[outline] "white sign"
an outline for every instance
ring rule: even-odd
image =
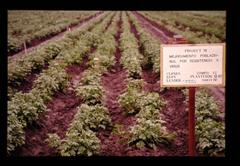
[[[166,45],[161,45],[160,62],[161,70],[160,68],[161,73],[160,78],[161,76],[161,87],[187,87],[192,86],[190,87],[205,86],[225,86],[225,43],[220,43],[218,44],[188,44]]]

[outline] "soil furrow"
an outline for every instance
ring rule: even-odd
[[[120,41],[119,42],[121,31],[121,24],[122,24],[121,20],[120,20],[117,25],[118,25],[118,31],[116,37],[115,35],[115,39],[117,42],[117,46],[115,54],[115,59],[116,63],[115,64],[110,70],[103,74],[102,79],[102,83],[105,90],[106,99],[105,102],[107,108],[108,108],[110,116],[112,120],[113,125],[117,124],[124,128],[125,128],[129,127],[132,123],[132,117],[127,117],[124,113],[124,111],[120,106],[118,102],[118,96],[123,93],[124,90],[126,86],[127,81],[126,83],[127,74],[126,69],[125,71],[120,63],[121,53],[119,49],[119,45]],[[101,151],[100,155],[107,156],[123,156],[125,152],[126,147],[126,143],[124,143],[124,138],[120,137],[119,135],[113,134],[111,129],[107,130],[101,130],[98,132],[98,136],[101,141]]]
[[[163,43],[168,43],[169,39],[173,36],[173,34],[169,34],[171,33],[169,32],[164,28],[162,27],[160,28],[161,27],[156,27],[156,25],[152,22],[151,22],[144,17],[138,13],[137,12],[133,12],[133,13],[138,20],[145,29],[148,29],[151,34]]]
[[[167,127],[169,131],[177,133],[177,137],[175,141],[169,146],[168,147],[164,146],[159,146],[157,151],[158,151],[160,155],[164,154],[168,156],[181,156],[186,154],[187,152],[186,148],[187,142],[187,113],[185,110],[184,97],[181,91],[176,90],[172,89],[166,91],[162,94],[160,94],[160,75],[154,72],[152,66],[143,66],[142,69],[142,79],[143,77],[145,83],[144,87],[144,91],[149,92],[158,92],[162,98],[163,97],[167,102],[167,104],[165,108],[161,113],[163,114],[163,117],[166,122],[166,127]],[[137,33],[136,29],[132,23],[131,22],[131,27],[132,31],[135,35],[135,36],[139,41],[138,31]],[[140,46],[139,49],[140,51]]]
[[[187,148],[188,142],[188,117],[188,113],[186,110],[186,106],[184,102],[185,98],[183,94],[180,90],[172,89],[170,89],[162,92],[160,95],[166,102],[167,100],[167,104],[161,113],[162,113],[166,122],[166,124],[165,124],[169,131],[174,132],[177,134],[176,140],[169,147],[168,151],[168,155],[173,156],[182,156],[187,155],[188,151],[188,146]]]

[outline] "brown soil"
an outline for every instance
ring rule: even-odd
[[[60,138],[64,138],[65,134],[77,111],[77,108],[81,103],[80,99],[76,96],[74,90],[81,78],[83,72],[88,68],[89,54],[93,53],[97,48],[93,48],[89,51],[88,55],[84,56],[83,61],[80,65],[76,64],[71,65],[66,68],[66,72],[67,72],[70,78],[69,85],[61,92],[56,92],[50,101],[46,104],[49,111],[44,113],[40,115],[38,121],[33,125],[28,127],[25,132],[26,134],[26,140],[25,144],[14,152],[14,156],[57,156],[56,150],[48,146],[48,143],[46,142],[47,134],[54,133],[59,134]],[[119,88],[122,90],[122,87]]]
[[[176,34],[175,33],[170,31],[166,28],[163,26],[162,26],[151,20],[145,16],[138,12],[135,12],[136,14],[141,16],[142,17],[146,20],[150,22],[151,24],[164,32],[167,36],[172,37]]]
[[[184,103],[185,98],[181,91],[174,89],[169,89],[171,90],[166,90],[160,93],[160,96],[164,98],[167,102],[165,109],[161,112],[164,116],[164,120],[167,122],[166,125],[169,130],[177,133],[177,138],[173,144],[167,150],[167,155],[174,156],[183,156],[188,155],[188,112],[185,111],[186,107]],[[150,92],[159,92],[160,88],[159,78],[153,73],[149,67],[144,67],[142,76],[145,82],[144,90]],[[153,21],[149,21],[149,19],[145,19],[137,14],[135,11],[134,13],[137,19],[138,19],[142,26],[149,30],[154,36],[160,40],[160,42],[167,43],[167,39],[166,41],[163,34],[156,31],[156,28],[162,30],[162,28],[157,26]],[[215,99],[219,103],[221,114],[222,120],[224,120],[225,100],[225,88],[216,88],[214,87],[209,89]],[[164,30],[163,33],[167,34]]]
[[[175,141],[174,142],[170,147],[168,151],[168,155],[173,156],[183,156],[187,155],[188,151],[188,141],[187,143],[188,137],[187,139],[188,133],[188,113],[186,110],[186,106],[184,103],[185,98],[182,92],[174,89],[164,91],[160,96],[164,98],[163,99],[167,101],[167,104],[163,110],[162,113],[164,115],[164,119],[166,122],[166,127],[167,127],[169,131],[176,132],[177,136]]]
[[[185,111],[186,107],[184,103],[185,98],[181,91],[176,90],[174,89],[166,90],[160,93],[160,90],[159,75],[155,73],[150,69],[146,70],[143,70],[143,78],[145,82],[144,90],[147,92],[155,92],[159,93],[162,98],[166,101],[167,101],[167,105],[165,107],[162,111],[163,118],[166,122],[166,126],[168,130],[172,132],[176,132],[177,136],[175,141],[169,146],[168,147],[164,146],[162,146],[158,147],[159,151],[164,149],[164,155],[169,156],[182,156],[187,155],[187,139],[188,123],[187,125],[188,119],[187,112]]]
[[[142,71],[142,77],[144,80],[144,91],[149,92],[158,92],[160,91],[160,87],[159,78],[160,80],[159,76],[160,78],[159,74],[155,73],[154,73],[152,69],[145,69],[143,70]]]
[[[101,130],[96,134],[101,141],[101,150],[100,155],[103,156],[155,156],[164,155],[164,152],[159,150],[154,152],[146,148],[141,150],[137,149],[134,147],[129,147],[128,143],[128,138],[127,133],[130,129],[130,126],[134,125],[136,121],[136,117],[131,115],[127,116],[124,109],[119,106],[118,100],[118,96],[123,93],[127,83],[126,79],[127,75],[126,71],[124,70],[119,62],[121,55],[119,48],[119,38],[122,31],[118,30],[118,34],[116,36],[116,40],[118,44],[115,56],[116,63],[109,71],[103,74],[102,79],[102,83],[105,90],[106,99],[105,102],[109,112],[111,118],[114,125],[118,125],[123,129],[119,129],[125,134],[116,134],[110,129],[105,130]],[[119,21],[118,28],[121,28],[121,23]]]
[[[130,20],[131,19],[129,19],[130,29],[130,30],[135,36],[138,42],[138,46],[140,47],[140,36],[136,28],[132,23]],[[128,14],[128,19],[129,17],[129,16]],[[142,51],[142,50],[141,49],[141,51]]]

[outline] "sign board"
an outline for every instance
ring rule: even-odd
[[[165,45],[161,45],[160,56],[161,76],[160,74],[161,80],[161,87],[186,87],[209,86],[225,86],[225,43],[218,43],[216,44],[181,44],[171,45],[173,44]]]

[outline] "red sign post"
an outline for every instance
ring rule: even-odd
[[[189,90],[189,105],[188,118],[189,134],[188,144],[189,148],[189,156],[195,156],[195,87],[190,87]]]

